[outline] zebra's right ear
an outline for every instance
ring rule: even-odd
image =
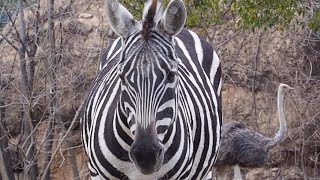
[[[137,30],[137,23],[130,12],[122,5],[117,1],[119,0],[105,0],[106,12],[108,22],[113,31],[122,37],[125,38],[127,37],[135,31]]]
[[[187,15],[186,9],[184,3],[183,4],[182,0],[171,0],[171,1],[168,5],[161,19],[160,24],[160,31],[161,31],[165,34],[170,36],[174,36],[178,34],[183,28],[185,24]]]

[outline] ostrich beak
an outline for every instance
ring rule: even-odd
[[[287,88],[289,90],[293,90],[294,88],[286,84],[282,83],[280,83],[280,87]]]

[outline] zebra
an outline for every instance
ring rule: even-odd
[[[128,10],[116,0],[105,0],[108,25],[120,36],[108,48],[103,58],[100,69],[85,100],[81,118],[81,136],[85,151],[89,161],[88,166],[92,179],[130,179],[134,180],[173,179],[203,179],[207,178],[216,159],[219,148],[222,119],[221,106],[221,67],[219,58],[209,43],[191,31],[184,28],[186,20],[186,9],[184,3],[180,0],[171,0],[164,11],[161,3],[157,0],[150,0],[146,2],[141,21],[135,20]]]

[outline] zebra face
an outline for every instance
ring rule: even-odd
[[[130,159],[143,174],[150,174],[156,172],[161,168],[165,154],[163,140],[172,124],[175,120],[177,116],[177,107],[179,82],[178,77],[178,63],[174,49],[173,42],[174,36],[178,34],[183,28],[186,21],[186,9],[182,0],[171,0],[163,13],[161,3],[156,0],[149,0],[146,4],[143,13],[142,21],[135,20],[130,12],[125,8],[116,0],[106,0],[106,12],[108,21],[111,27],[122,39],[123,45],[118,66],[118,73],[121,80],[121,87],[119,104],[120,106],[119,116],[123,124],[127,124],[126,132],[133,140],[129,152]]]
[[[139,170],[144,174],[150,174],[159,170],[162,164],[164,156],[164,150],[162,141],[170,126],[176,119],[178,92],[178,75],[177,70],[178,64],[172,43],[157,33],[153,31],[147,41],[140,41],[139,35],[136,35],[136,42],[132,39],[125,44],[124,50],[121,55],[121,62],[119,65],[118,73],[121,80],[121,97],[120,102],[124,116],[125,116],[134,140],[130,150],[129,157]],[[130,47],[127,50],[125,47]]]

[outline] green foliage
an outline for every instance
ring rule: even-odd
[[[184,0],[185,5],[186,5],[188,16],[187,22],[187,26],[205,26],[219,21],[219,15],[222,11],[220,10],[219,1],[217,0]],[[142,10],[144,6],[145,1],[139,0],[141,1],[131,0],[123,0],[121,1],[129,11],[133,14],[136,19],[141,19],[142,14]],[[169,0],[163,0],[162,3],[163,3],[165,7],[169,2]]]
[[[265,29],[273,27],[282,28],[286,27],[295,17],[304,15],[308,8],[302,3],[305,1],[297,0],[184,0],[187,9],[188,17],[186,26],[191,27],[207,27],[216,24],[220,24],[224,22],[224,16],[227,15],[234,17],[236,21],[235,27],[253,30],[258,29]],[[120,0],[137,19],[141,19],[142,15],[142,10],[144,6],[145,0]],[[319,29],[320,21],[320,10],[316,9],[307,22],[299,22],[297,23],[303,27],[307,25],[310,29]],[[0,0],[0,18],[5,16],[5,10],[13,10],[17,0]],[[170,0],[163,0],[163,4],[166,6]]]
[[[206,27],[215,24],[219,24],[223,23],[226,16],[233,17],[236,21],[235,27],[253,30],[258,29],[267,29],[273,27],[280,28],[284,28],[293,21],[292,20],[299,16],[303,16],[309,9],[304,3],[306,1],[296,0],[184,0],[187,10],[188,15],[187,24],[188,27]],[[122,0],[122,2],[137,19],[140,19],[142,15],[142,11],[145,1],[141,0],[140,1],[132,0]],[[320,23],[320,13],[317,8],[312,16],[313,17],[305,22],[298,22],[302,26],[307,25],[313,29],[318,28]],[[168,4],[169,0],[164,0],[164,5]]]
[[[265,29],[273,27],[282,28],[286,27],[294,18],[304,15],[308,9],[303,3],[305,1],[297,0],[183,0],[187,9],[188,17],[186,25],[189,27],[207,27],[216,24],[220,24],[224,22],[226,16],[233,17],[236,21],[235,28],[241,28],[253,30],[258,29]],[[136,19],[141,19],[145,0],[120,0],[121,3],[134,15]],[[307,26],[312,29],[318,29],[320,24],[320,10],[316,9],[309,19],[305,22],[298,22],[302,27]],[[18,0],[0,0],[0,15],[4,16],[4,7],[13,9],[17,1]],[[170,0],[162,0],[165,7]]]
[[[224,7],[220,5],[219,1],[215,0],[186,0],[185,3],[187,7],[188,11],[187,27],[188,26],[190,27],[195,26],[208,26],[214,24],[220,23],[222,22],[221,18],[220,18],[225,10],[225,8]]]
[[[317,9],[313,16],[311,18],[309,25],[310,28],[314,30],[319,31],[320,29],[320,10],[318,9]]]
[[[123,0],[121,1],[122,3],[129,11],[130,12],[134,15],[135,19],[141,19],[142,15],[142,11],[144,6],[144,2],[146,1],[138,0],[140,1],[134,0]]]
[[[276,26],[280,27],[284,27],[288,25],[293,19],[296,15],[300,14],[303,10],[299,5],[300,0],[267,0],[269,1],[263,0],[239,0],[232,4],[232,10],[237,14],[239,18],[238,25],[247,29],[251,29],[253,30],[257,28],[259,29],[264,28],[268,28]]]

